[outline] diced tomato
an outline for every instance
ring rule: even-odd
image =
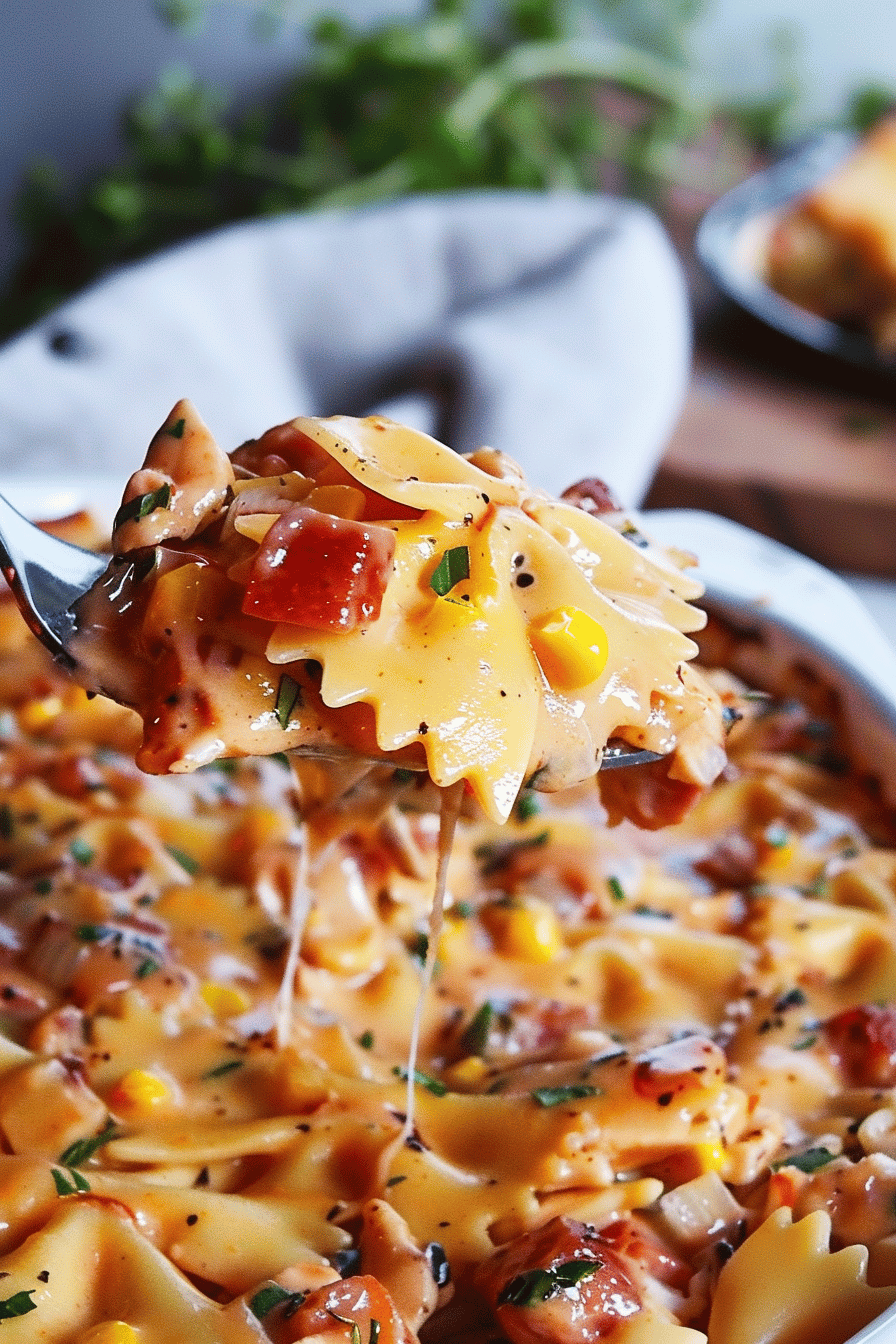
[[[502,1330],[513,1344],[585,1344],[611,1337],[621,1320],[639,1311],[642,1305],[640,1292],[621,1255],[602,1234],[570,1217],[555,1218],[544,1227],[523,1235],[503,1247],[478,1269],[476,1283],[491,1303]],[[568,1273],[570,1266],[582,1266],[584,1277]],[[550,1278],[558,1277],[556,1289],[550,1288]],[[546,1271],[549,1278],[539,1280],[538,1271]]]
[[[602,479],[591,477],[581,480],[566,489],[561,496],[562,500],[594,515],[599,515],[603,513],[619,511],[622,507],[610,487]]]
[[[332,459],[324,449],[305,433],[288,423],[269,429],[261,438],[250,440],[231,453],[231,460],[236,465],[263,476],[275,476],[287,471],[297,471],[306,476],[316,478]]]
[[[863,1005],[846,1010],[828,1019],[824,1024],[826,1036],[838,1056],[847,1080],[854,1085],[887,1088],[896,1085],[896,1009],[892,1006]]]
[[[698,786],[671,778],[668,773],[670,760],[664,757],[659,760],[631,768],[604,771],[597,775],[601,799],[607,811],[610,825],[615,825],[627,818],[641,829],[654,830],[680,822],[703,792]]]
[[[394,553],[395,537],[391,530],[368,523],[342,519],[298,504],[282,514],[272,526],[256,553],[242,607],[244,613],[268,620],[318,629],[350,630],[378,619]]]
[[[329,1344],[347,1344],[360,1333],[360,1338],[366,1343],[373,1329],[379,1344],[409,1344],[414,1337],[406,1329],[389,1295],[379,1281],[369,1275],[357,1275],[313,1291],[298,1308],[291,1311],[289,1302],[273,1311],[264,1320],[265,1328],[277,1344],[291,1344],[308,1338],[325,1341]],[[378,1328],[371,1326],[376,1320]]]

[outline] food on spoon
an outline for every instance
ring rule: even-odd
[[[525,780],[549,792],[590,778],[610,737],[665,756],[652,785],[617,787],[616,811],[635,810],[647,826],[674,819],[724,764],[722,717],[717,694],[689,664],[697,649],[688,637],[706,618],[689,602],[703,591],[676,557],[651,543],[597,482],[584,482],[559,502],[528,485],[514,461],[487,448],[463,458],[427,436],[381,418],[296,419],[225,455],[188,403],[180,402],[152,441],[144,467],[128,483],[113,534],[114,561],[80,608],[78,656],[94,686],[140,711],[145,728],[137,763],[152,773],[189,771],[220,757],[288,752],[364,757],[427,772],[442,789],[462,779],[490,817],[506,820]]]
[[[896,353],[896,116],[884,120],[864,139],[846,163],[781,218],[772,232],[766,263],[768,282],[786,298],[824,318],[868,331],[883,353]]]

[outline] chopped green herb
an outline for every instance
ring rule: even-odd
[[[498,1305],[509,1305],[526,1307],[540,1304],[564,1289],[573,1287],[583,1280],[593,1275],[603,1267],[604,1262],[596,1257],[594,1260],[576,1260],[563,1263],[550,1270],[538,1269],[525,1272],[514,1277],[505,1286],[498,1298]]]
[[[351,1344],[362,1344],[360,1328],[357,1322],[348,1317],[342,1316],[328,1308],[328,1314],[333,1319],[343,1324],[351,1325]]]
[[[408,945],[408,950],[421,964],[425,963],[428,952],[429,943],[429,939],[426,933],[418,931],[410,939]]]
[[[407,1175],[399,1174],[389,1178],[386,1183],[386,1188],[391,1188],[403,1182],[407,1179]]]
[[[54,1167],[51,1172],[58,1195],[63,1196],[89,1192],[91,1187],[85,1177],[79,1172],[75,1170],[70,1170],[66,1172]]]
[[[537,1104],[546,1108],[566,1103],[575,1100],[582,1099],[599,1095],[600,1090],[592,1086],[584,1084],[573,1084],[565,1086],[536,1088],[530,1094]]]
[[[165,849],[189,875],[193,876],[197,874],[200,868],[200,864],[193,857],[177,847],[170,844],[166,844]]]
[[[0,1300],[0,1320],[8,1319],[23,1316],[36,1308],[38,1304],[32,1300],[33,1293],[38,1290],[23,1290],[4,1300]]]
[[[249,1305],[250,1309],[257,1319],[261,1320],[276,1307],[284,1303],[290,1304],[285,1308],[284,1314],[291,1315],[304,1302],[306,1294],[301,1292],[291,1292],[275,1283],[270,1283],[258,1290],[250,1300]]]
[[[378,1344],[381,1329],[379,1320],[375,1318],[370,1318],[370,1328],[368,1344]]]
[[[456,901],[451,908],[451,913],[456,917],[460,919],[470,919],[474,913],[474,907],[470,902],[464,901]]]
[[[99,942],[111,935],[111,931],[107,926],[100,924],[82,924],[77,927],[75,932],[78,939],[84,942]]]
[[[275,762],[279,765],[288,770],[292,768],[287,754],[282,752],[272,753],[269,758],[270,760]]]
[[[374,1035],[372,1031],[366,1030],[358,1039],[358,1043],[364,1050],[372,1050],[374,1043]]]
[[[674,917],[671,911],[661,910],[642,902],[635,905],[632,909],[632,913],[639,915],[660,919],[670,920]]]
[[[283,731],[288,728],[293,712],[297,706],[302,708],[303,700],[301,687],[289,674],[283,674],[278,685],[275,710],[276,716]]]
[[[492,875],[506,867],[515,854],[529,849],[542,847],[547,844],[550,838],[550,831],[545,829],[530,837],[499,844],[487,843],[476,847],[474,854],[481,864],[481,871],[484,876]]]
[[[539,814],[540,806],[537,798],[531,791],[523,789],[517,798],[514,811],[516,819],[520,822],[524,822]]]
[[[626,900],[626,893],[621,883],[617,877],[614,876],[607,879],[607,884],[613,900],[621,902]]]
[[[440,1097],[445,1095],[448,1090],[447,1086],[439,1080],[415,1068],[413,1076],[415,1083],[425,1088],[434,1095]],[[404,1080],[408,1079],[408,1070],[403,1066],[395,1066],[392,1071],[394,1075]]]
[[[5,840],[11,840],[14,830],[14,820],[12,811],[8,804],[4,803],[0,807],[0,837]]]
[[[836,1156],[825,1147],[813,1147],[777,1161],[770,1164],[772,1171],[777,1171],[785,1167],[791,1166],[805,1173],[811,1173],[826,1165]]]
[[[83,866],[88,866],[93,862],[95,855],[95,850],[82,839],[76,837],[71,843],[69,847],[70,853],[77,863]]]
[[[393,782],[397,785],[403,786],[412,782],[415,776],[415,772],[409,769],[403,768],[397,768],[393,773]]]
[[[800,1051],[808,1049],[815,1045],[818,1040],[818,1035],[813,1033],[793,1043],[791,1049]]]
[[[88,1138],[76,1141],[64,1150],[59,1159],[61,1165],[71,1168],[83,1166],[95,1153],[98,1149],[116,1137],[117,1131],[112,1118],[108,1117],[106,1123],[98,1133]]]
[[[122,504],[115,517],[113,524],[113,530],[117,528],[127,521],[132,520],[139,520],[160,509],[168,509],[171,501],[171,486],[167,482],[155,490],[138,496]]]
[[[224,1076],[243,1066],[244,1061],[240,1059],[231,1059],[224,1062],[201,1075],[202,1079],[212,1079]]]
[[[140,962],[135,970],[135,977],[142,980],[150,975],[159,969],[159,963],[152,958],[147,957]]]
[[[486,1000],[479,1008],[462,1034],[460,1041],[462,1048],[467,1054],[481,1056],[485,1050],[495,1015],[494,1007],[490,1001]]]
[[[48,878],[41,878],[34,882],[33,889],[36,895],[48,895],[52,890],[52,881]]]
[[[185,426],[185,418],[180,418],[172,425],[167,428],[167,433],[174,438],[179,439],[183,437]]]
[[[459,583],[470,577],[470,564],[469,549],[465,544],[445,551],[431,577],[429,586],[440,596],[444,597]]]

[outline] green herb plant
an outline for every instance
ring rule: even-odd
[[[307,54],[285,87],[235,116],[222,96],[184,71],[169,71],[154,90],[134,104],[125,116],[123,160],[69,191],[51,166],[34,168],[18,199],[17,216],[24,243],[24,254],[0,303],[0,332],[9,332],[43,314],[61,299],[110,267],[227,222],[297,210],[358,206],[416,192],[495,187],[588,189],[599,185],[601,160],[622,164],[622,189],[638,193],[681,167],[681,147],[708,112],[684,59],[687,34],[704,0],[591,0],[591,9],[572,0],[498,0],[485,8],[471,0],[427,0],[414,16],[362,28],[344,19],[321,18],[307,32]],[[201,19],[201,0],[160,6],[167,20],[195,29]],[[619,97],[629,98],[627,117],[619,117]],[[600,101],[607,92],[617,101],[609,109]]]

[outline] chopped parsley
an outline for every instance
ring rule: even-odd
[[[626,893],[621,883],[617,877],[614,876],[607,879],[607,885],[614,901],[622,902],[626,900]]]
[[[111,1117],[108,1117],[106,1123],[98,1133],[88,1138],[76,1141],[64,1150],[59,1159],[61,1165],[69,1168],[80,1167],[92,1157],[98,1149],[116,1137],[117,1133],[116,1127]]]
[[[135,969],[135,978],[142,980],[159,969],[159,963],[152,958],[148,957],[142,960]]]
[[[810,1048],[816,1044],[818,1040],[817,1034],[813,1033],[793,1042],[791,1049],[801,1051]]]
[[[0,1300],[0,1320],[8,1319],[23,1316],[36,1308],[38,1304],[32,1300],[32,1295],[36,1290],[23,1290],[4,1300]]]
[[[407,1176],[403,1174],[398,1174],[389,1178],[386,1183],[386,1188],[391,1188],[403,1182],[407,1179]]]
[[[194,876],[199,872],[200,866],[197,860],[187,853],[174,845],[166,844],[165,848],[168,853],[190,876]]]
[[[281,727],[284,731],[288,728],[293,712],[297,707],[301,708],[303,704],[302,690],[299,684],[288,674],[283,674],[278,685],[275,708],[276,716]]]
[[[805,1173],[811,1173],[826,1165],[836,1156],[825,1147],[813,1147],[770,1164],[772,1171],[777,1171],[787,1166],[793,1167]]]
[[[218,1078],[226,1075],[243,1066],[244,1061],[240,1059],[233,1059],[225,1061],[209,1070],[200,1076],[205,1080]]]
[[[413,1075],[414,1082],[423,1087],[434,1095],[440,1097],[446,1095],[448,1088],[443,1082],[420,1070],[415,1069]],[[408,1070],[403,1066],[396,1065],[392,1071],[394,1075],[406,1081],[408,1077]]]
[[[531,791],[524,789],[517,798],[514,810],[515,817],[519,822],[524,822],[539,814],[540,808],[537,798]]]
[[[358,1043],[364,1050],[371,1050],[374,1045],[374,1035],[372,1031],[366,1030],[358,1039]]]
[[[357,1322],[348,1317],[343,1316],[327,1308],[328,1315],[333,1319],[343,1324],[351,1326],[351,1344],[362,1344],[360,1328]],[[371,1330],[374,1322],[371,1319]]]
[[[592,1097],[600,1094],[600,1089],[586,1084],[573,1084],[564,1086],[536,1088],[529,1094],[537,1104],[545,1108],[552,1107],[572,1101]]]
[[[488,843],[477,846],[474,851],[474,855],[481,865],[481,871],[484,876],[491,875],[504,869],[516,854],[529,849],[542,847],[547,844],[550,838],[550,831],[545,829],[529,837],[514,841],[498,843]]]
[[[167,433],[172,437],[178,439],[182,439],[185,427],[185,418],[180,418],[167,428]]]
[[[301,1292],[291,1292],[275,1283],[269,1283],[257,1291],[250,1300],[249,1305],[250,1309],[257,1319],[261,1320],[276,1307],[282,1304],[287,1304],[284,1309],[284,1315],[291,1316],[303,1304],[306,1294]]]
[[[95,855],[95,850],[81,838],[76,837],[71,843],[69,847],[69,852],[78,864],[87,867],[93,862]]]
[[[87,1180],[79,1171],[72,1169],[64,1171],[54,1167],[51,1172],[58,1196],[64,1196],[89,1192],[91,1188]]]
[[[397,785],[406,785],[412,782],[416,772],[403,767],[395,769],[393,773],[393,782]]]
[[[469,549],[466,544],[446,550],[443,554],[430,579],[429,586],[439,596],[444,597],[459,583],[470,577],[470,564]]]
[[[36,895],[47,895],[51,893],[52,889],[52,880],[49,878],[41,878],[34,882],[33,889]]]
[[[461,1036],[461,1046],[467,1054],[481,1056],[486,1048],[490,1031],[494,1020],[495,1014],[494,1005],[487,999],[476,1012]]]
[[[139,520],[160,509],[169,509],[172,493],[170,484],[166,483],[157,489],[138,496],[122,504],[115,517],[112,529],[116,529],[128,520]]]
[[[507,1305],[526,1307],[537,1305],[555,1296],[564,1289],[573,1287],[583,1280],[590,1277],[603,1267],[604,1262],[597,1258],[593,1260],[576,1260],[565,1262],[550,1270],[536,1269],[522,1273],[514,1277],[505,1285],[498,1298],[498,1305]]]

